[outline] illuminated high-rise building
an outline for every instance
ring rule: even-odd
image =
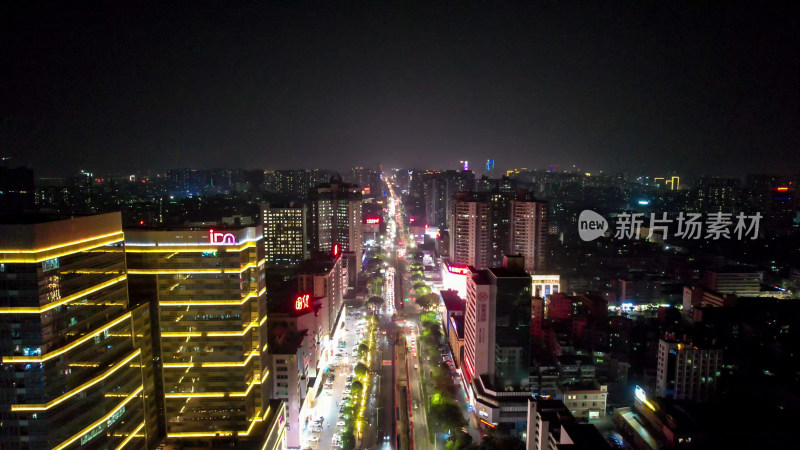
[[[310,222],[311,252],[333,253],[335,245],[342,252],[353,252],[360,263],[363,250],[362,235],[362,193],[359,186],[342,182],[338,175],[331,178],[330,182],[321,184],[311,190],[310,199]]]
[[[509,252],[514,253],[521,253],[525,259],[525,270],[531,273],[540,271],[544,269],[546,252],[545,251],[548,232],[547,223],[547,204],[548,203],[518,196],[510,201],[510,215]]]
[[[273,447],[283,433],[283,406],[277,402],[271,407],[267,390],[270,374],[265,355],[268,350],[266,327],[267,318],[264,267],[263,231],[258,226],[221,229],[133,229],[126,232],[126,249],[132,296],[152,296],[157,298],[160,339],[159,344],[163,369],[164,406],[167,442],[178,442],[183,439],[204,439],[212,442],[212,446],[230,444],[240,441]]]
[[[153,379],[156,375],[150,336],[149,305],[132,306],[128,297],[128,283],[120,213],[102,214],[59,221],[37,216],[23,216],[0,225],[0,351],[2,360],[0,375],[0,447],[4,449],[143,448],[153,448],[159,443],[158,402]]]
[[[261,206],[266,267],[270,268],[287,269],[295,267],[308,257],[306,242],[307,235],[306,228],[306,206],[301,204],[297,205],[291,203],[287,205],[272,205],[265,203]]]
[[[464,355],[463,374],[468,385],[469,401],[478,415],[491,423],[502,423],[517,426],[524,421],[517,408],[520,398],[513,395],[529,396],[530,377],[532,292],[530,275],[524,270],[524,261],[521,255],[506,256],[503,266],[474,272],[468,280],[464,328]],[[519,394],[504,393],[512,391]]]
[[[472,266],[481,269],[486,268],[491,264],[492,252],[491,205],[488,200],[473,193],[459,193],[453,196],[452,201],[450,220],[450,259],[454,264]]]
[[[327,344],[327,339],[331,339],[338,325],[337,320],[342,320],[343,304],[344,296],[348,289],[348,283],[350,267],[348,255],[340,252],[336,255],[320,254],[304,262],[297,269],[298,281],[298,292],[308,293],[315,297],[322,298],[321,324],[323,341]]]
[[[701,345],[694,345],[676,340],[661,338],[659,341],[657,367],[656,394],[660,397],[672,398],[677,400],[708,401],[714,396],[722,362],[722,349],[713,346]]]
[[[478,269],[501,266],[506,254],[523,254],[526,263],[525,270],[531,272],[542,270],[545,262],[545,244],[547,236],[547,202],[537,201],[527,194],[516,194],[494,190],[490,192],[459,192],[452,196],[449,219],[450,225],[450,260],[456,264],[471,265]]]

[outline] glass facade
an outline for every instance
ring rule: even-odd
[[[495,342],[496,346],[495,361],[495,375],[498,386],[514,386],[527,385],[530,372],[530,346],[531,320],[532,291],[530,275],[520,270],[510,270],[503,268],[489,268],[491,288],[496,292],[495,311],[496,318],[495,329]]]
[[[163,369],[164,410],[168,442],[181,439],[204,440],[231,441],[263,435],[261,422],[271,420],[267,389],[269,373],[266,363],[266,322],[267,318],[264,266],[263,230],[255,227],[221,230],[132,230],[126,233],[128,266],[133,290],[157,297],[161,358]]]
[[[127,277],[120,214],[114,213],[66,220],[0,226],[0,377],[0,419],[2,423],[0,447],[7,449],[141,448],[147,447],[146,416],[143,374],[144,361],[142,350],[133,343],[133,319],[128,300]]]

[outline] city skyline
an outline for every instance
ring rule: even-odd
[[[545,168],[554,164],[606,172],[708,174],[740,177],[748,173],[791,173],[800,170],[795,153],[800,143],[797,34],[792,32],[792,16],[779,5],[616,4],[612,5],[471,4],[416,7],[410,4],[374,5],[220,4],[120,7],[43,6],[29,3],[3,5],[3,16],[15,18],[2,32],[7,73],[0,119],[0,156],[12,156],[11,164],[31,166],[39,176],[64,176],[83,168],[103,173],[184,167],[203,169],[233,166],[283,168],[308,166],[347,168],[362,162],[389,167],[455,167],[457,161],[467,159],[477,167],[494,158],[500,170],[516,167]]]

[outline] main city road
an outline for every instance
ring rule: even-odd
[[[449,346],[445,344],[434,352],[434,357],[431,361],[418,356],[428,354],[421,347],[423,343],[416,339],[416,351],[409,352],[409,366],[410,384],[412,396],[412,413],[415,449],[437,448],[443,446],[445,442],[438,442],[432,445],[429,440],[428,427],[436,429],[436,425],[428,423],[425,406],[431,393],[428,388],[430,384],[430,370],[432,366],[447,367],[440,354],[449,353]],[[456,401],[460,404],[464,417],[468,418],[468,431],[475,443],[480,442],[481,436],[477,425],[475,416],[468,411],[467,395],[461,382],[460,373],[452,371],[451,375],[457,391]],[[402,248],[406,244],[405,227],[403,222],[402,205],[394,190],[393,186],[389,184],[391,211],[394,215],[390,218],[398,243]],[[396,271],[395,279],[398,286],[396,296],[400,302],[405,298],[413,297],[413,290],[409,282],[403,290],[403,282],[408,280],[404,261],[399,258],[390,262],[395,265]],[[412,325],[412,331],[418,339],[421,323],[419,319],[421,310],[414,302],[404,303],[403,309],[406,320],[406,331],[410,331],[408,325]],[[442,435],[438,434],[437,438],[441,439]],[[432,287],[434,293],[437,290]]]
[[[344,314],[340,322],[343,326],[337,337],[341,340],[345,340],[345,345],[341,350],[343,354],[341,357],[333,357],[333,364],[339,367],[327,367],[330,371],[319,376],[326,377],[334,376],[334,381],[330,387],[325,387],[315,401],[315,405],[301,422],[301,441],[303,448],[322,449],[328,449],[333,448],[332,442],[334,435],[338,433],[339,428],[336,424],[343,419],[339,419],[339,406],[342,400],[348,375],[352,373],[353,364],[356,360],[355,356],[350,353],[352,348],[357,342],[356,329],[360,316],[352,314]],[[314,421],[322,418],[322,428],[319,432],[314,430]],[[336,341],[333,345],[335,353],[339,350]],[[316,395],[316,391],[312,391],[308,395]],[[319,381],[324,384],[327,379]],[[344,312],[350,309],[345,307]]]
[[[407,411],[410,430],[412,434],[414,450],[426,450],[431,447],[430,442],[426,406],[428,402],[425,392],[422,387],[421,366],[419,359],[419,329],[417,325],[419,313],[415,304],[404,301],[411,296],[403,284],[406,272],[405,261],[397,257],[397,253],[393,252],[388,259],[390,264],[395,270],[394,278],[396,286],[395,296],[397,300],[399,322],[403,324],[402,334],[406,345],[398,345],[397,350],[403,354],[398,356],[396,361],[399,366],[396,373],[400,373],[405,381],[398,391],[402,394],[411,396],[404,402],[398,401],[398,406],[405,409],[401,412],[404,419]],[[400,201],[395,194],[393,186],[389,182],[390,200],[390,217],[391,227],[395,232],[398,247],[403,250],[407,243]],[[404,387],[408,391],[401,391]]]

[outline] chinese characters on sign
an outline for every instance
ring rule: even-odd
[[[705,217],[699,213],[689,213],[679,212],[677,216],[666,213],[654,213],[648,214],[623,212],[616,216],[613,239],[638,239],[642,238],[651,239],[657,231],[665,241],[671,236],[680,239],[707,239],[711,240],[730,239],[757,239],[759,235],[759,225],[763,216],[757,212],[751,215],[740,213],[736,214],[719,212],[709,213]],[[578,224],[580,237],[585,241],[590,241],[606,234],[609,228],[607,220],[595,212],[590,210],[584,210],[579,217]],[[646,237],[641,235],[643,226],[647,231]]]
[[[739,240],[748,239],[757,239],[760,221],[762,217],[759,212],[752,215],[747,215],[740,213],[734,217],[732,213],[708,213],[704,221],[701,213],[679,213],[675,219],[669,218],[667,213],[661,213],[660,217],[655,213],[651,213],[649,219],[645,219],[643,213],[626,213],[618,214],[615,224],[614,239],[639,239],[641,235],[641,229],[644,224],[648,225],[649,231],[646,237],[650,239],[655,231],[661,231],[663,239],[668,239],[670,227],[675,224],[675,232],[674,237],[684,239],[709,239],[714,240],[735,238]]]
[[[296,300],[295,305],[295,309],[298,311],[309,308],[309,304],[310,294],[305,294],[297,297]]]

